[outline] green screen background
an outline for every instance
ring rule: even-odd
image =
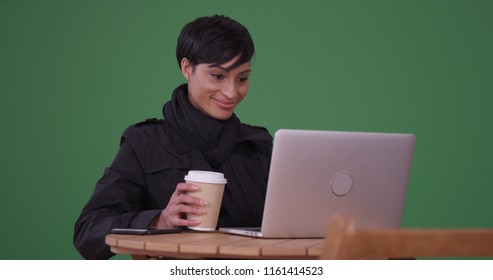
[[[242,121],[267,127],[272,134],[279,128],[356,131],[407,132],[417,134],[417,144],[403,222],[404,227],[493,227],[493,147],[493,98],[493,1],[465,0],[369,1],[359,0],[313,1],[56,1],[0,0],[0,124],[1,130],[0,259],[80,259],[72,244],[73,225],[105,167],[110,164],[118,148],[120,135],[127,126],[150,117],[160,117],[162,105],[176,86],[184,82],[174,56],[176,39],[182,26],[198,16],[225,13],[248,27],[257,46],[249,95],[236,112]]]

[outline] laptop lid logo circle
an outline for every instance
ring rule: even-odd
[[[344,196],[348,194],[352,188],[353,184],[353,179],[350,173],[346,171],[344,171],[336,174],[335,174],[330,183],[332,192],[336,195],[339,196]]]

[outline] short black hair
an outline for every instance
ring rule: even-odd
[[[200,17],[189,23],[184,26],[178,38],[176,53],[179,67],[183,58],[187,58],[193,67],[200,63],[212,64],[212,66],[219,66],[229,61],[239,55],[239,59],[228,69],[233,69],[251,60],[254,53],[254,44],[249,32],[242,24],[226,16],[220,15]]]

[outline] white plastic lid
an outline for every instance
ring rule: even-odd
[[[225,184],[228,182],[227,181],[224,177],[223,173],[204,171],[203,171],[192,170],[188,172],[188,176],[187,174],[184,179],[187,181],[198,182],[208,183],[215,184]]]

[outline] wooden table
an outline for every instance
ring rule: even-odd
[[[207,232],[185,231],[180,233],[142,236],[132,235],[111,234],[106,237],[106,243],[111,247],[111,251],[117,254],[127,254],[131,255],[135,258],[139,258],[143,256],[152,257],[185,258],[246,259],[317,259],[321,252],[324,240],[322,239],[263,239],[233,235],[217,232]]]

